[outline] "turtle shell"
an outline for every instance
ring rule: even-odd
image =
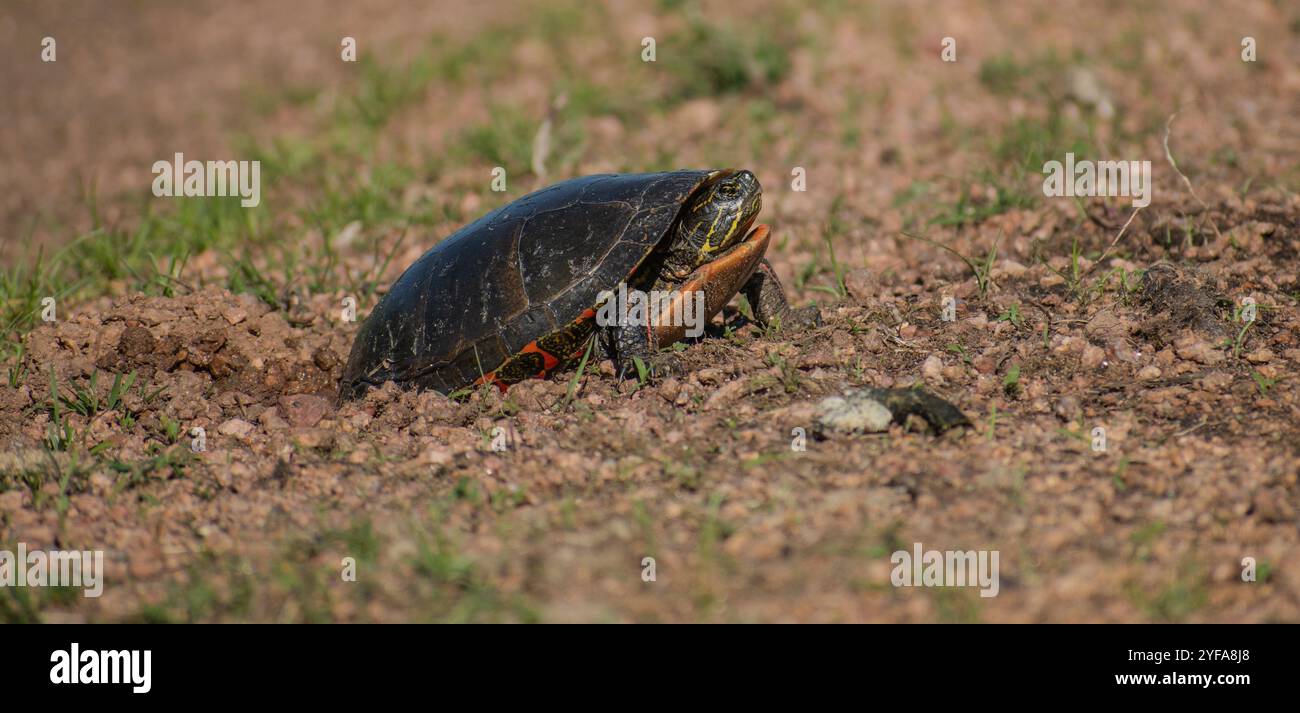
[[[362,325],[354,342],[340,387],[341,398],[357,397],[369,387],[392,380],[405,387],[432,388],[447,393],[475,382],[542,338],[570,328],[596,305],[598,294],[628,280],[656,249],[667,244],[670,230],[687,199],[707,180],[712,171],[687,170],[661,173],[596,175],[567,180],[530,194],[485,215],[432,247],[400,276]]]

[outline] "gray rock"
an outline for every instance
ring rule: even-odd
[[[818,404],[815,416],[815,430],[820,433],[832,433],[853,434],[881,432],[886,431],[893,419],[893,414],[886,406],[863,392],[849,392],[844,396],[833,396],[825,398]]]
[[[920,388],[896,388],[888,389],[867,388],[848,391],[844,395],[828,397],[819,402],[814,419],[814,436],[824,438],[831,434],[856,434],[886,431],[891,422],[903,424],[911,416],[917,416],[924,420],[935,433],[942,433],[952,428],[971,426],[970,422],[961,411],[952,404]]]

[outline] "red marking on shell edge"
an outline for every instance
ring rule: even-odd
[[[547,373],[554,369],[560,364],[560,360],[556,357],[538,346],[536,340],[525,346],[520,352],[520,354],[528,353],[532,352],[540,354],[543,358],[543,368],[541,372],[536,375],[539,379]]]
[[[544,378],[561,364],[561,360],[549,352],[539,347],[536,340],[523,347],[515,357],[525,353],[533,352],[542,355],[543,361],[543,368],[538,372],[533,374],[531,378]],[[473,382],[472,386],[478,386],[490,382],[495,384],[503,394],[507,391],[510,385],[498,377],[496,371],[481,376],[481,377]],[[593,319],[596,314],[595,308],[588,308],[578,316],[577,322]],[[586,345],[584,341],[584,345],[568,358],[572,359],[581,357],[585,353]]]
[[[497,386],[500,392],[504,394],[509,389],[509,384],[499,379],[495,371],[481,376],[472,383],[472,386],[480,386],[486,383],[492,383]]]

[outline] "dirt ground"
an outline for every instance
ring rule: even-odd
[[[636,2],[460,5],[368,0],[296,7],[247,3],[45,3],[0,9],[4,93],[0,185],[8,350],[0,378],[0,548],[104,549],[107,583],[98,599],[67,588],[0,590],[0,621],[1047,622],[1297,622],[1300,614],[1300,387],[1300,139],[1300,9],[1283,2],[1056,3]],[[665,381],[616,380],[611,363],[455,399],[386,386],[339,408],[333,398],[359,322],[405,266],[460,225],[545,183],[588,173],[727,166],[750,168],[762,180],[772,259],[795,303],[820,305],[824,327],[770,333],[730,309],[681,354],[688,372]],[[255,218],[192,220],[183,199],[151,197],[149,165],[179,150],[199,159],[263,157],[267,186]],[[938,435],[911,423],[878,435],[811,437],[817,402],[850,388],[921,385],[957,405],[973,425]],[[1045,197],[1042,164],[1071,152],[1081,159],[1151,161],[1151,204],[1136,210],[1131,197]],[[892,552],[925,549],[999,552],[1000,589],[891,586]],[[357,36],[367,60],[339,62],[339,37]],[[59,299],[55,321],[32,316],[44,289]],[[58,62],[39,62],[40,37],[59,36]],[[36,252],[66,250],[46,276]],[[510,178],[504,194],[489,188],[495,166]],[[656,61],[641,61],[645,37],[656,38]],[[149,275],[173,249],[186,258]],[[345,299],[357,300],[358,321],[344,318]]]

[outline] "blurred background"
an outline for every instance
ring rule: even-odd
[[[131,239],[142,215],[192,210],[148,197],[151,163],[179,151],[194,159],[262,159],[267,198],[254,218],[228,221],[216,205],[167,228],[196,233],[151,239],[154,257],[239,248],[313,223],[327,232],[359,219],[368,233],[399,214],[441,228],[545,181],[590,172],[732,165],[753,168],[769,186],[770,212],[821,218],[835,199],[890,228],[948,213],[949,222],[1038,201],[1041,161],[1071,148],[1133,159],[1162,158],[1160,141],[1167,116],[1181,109],[1177,141],[1185,168],[1200,175],[1296,186],[1295,98],[1300,86],[1300,10],[1287,2],[1060,2],[1020,3],[611,1],[607,2],[311,2],[301,3],[108,1],[10,3],[0,9],[0,124],[0,235],[7,264],[37,245],[60,245],[97,227],[129,264],[143,259],[144,246]],[[488,171],[499,164],[510,172],[507,196],[488,194]],[[771,190],[788,182],[794,165],[808,170],[807,194]],[[356,37],[360,62],[340,61],[340,39]],[[41,37],[57,38],[57,62],[40,62]],[[1242,37],[1257,38],[1258,62],[1240,61]],[[533,160],[540,127],[550,119],[544,157]],[[940,61],[943,37],[954,38],[957,62]],[[641,62],[644,37],[656,39],[656,62]],[[72,269],[105,269],[91,260]]]

